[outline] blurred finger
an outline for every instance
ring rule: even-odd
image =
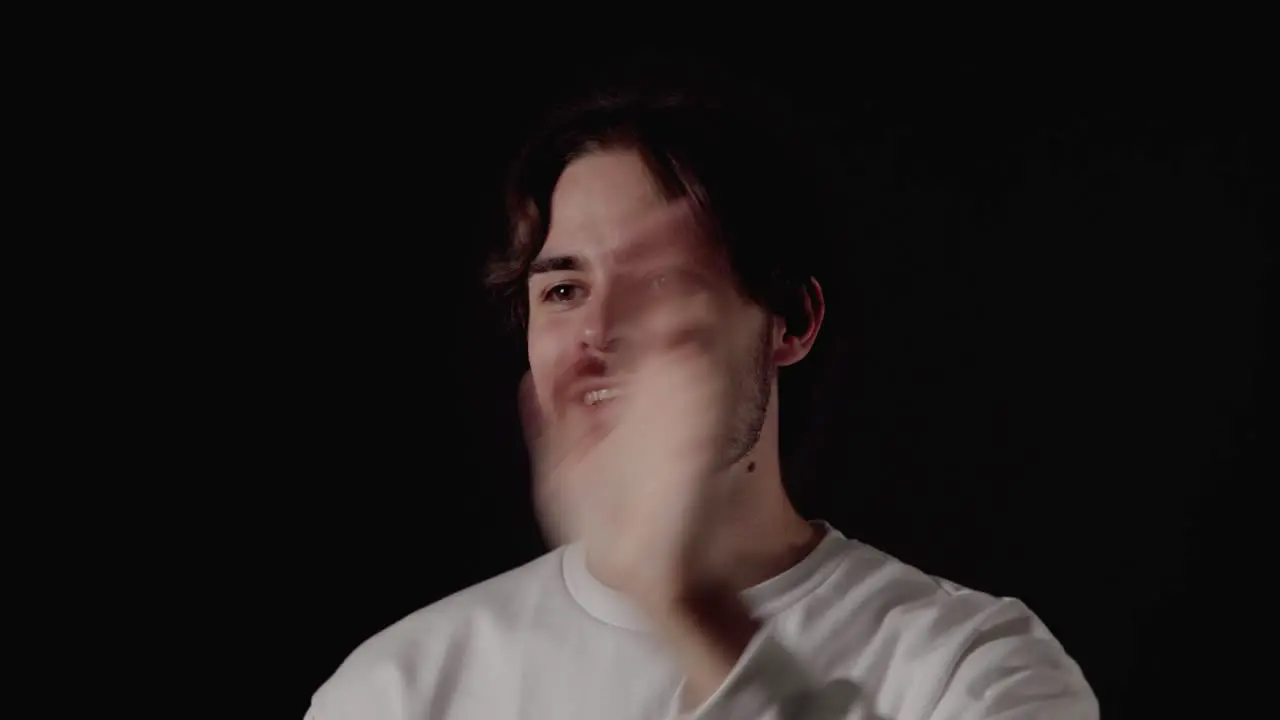
[[[699,211],[688,197],[672,201],[643,217],[630,231],[627,239],[613,255],[617,265],[646,269],[655,264],[684,263],[710,268],[715,262],[717,257],[704,214]]]
[[[680,267],[668,267],[656,271],[650,275],[634,278],[615,290],[615,334],[618,359],[621,366],[632,370],[650,354],[686,346],[711,349],[720,334],[722,314],[716,304],[716,296],[702,282]]]
[[[522,379],[519,393],[521,414],[531,459],[532,490],[537,518],[547,540],[553,547],[581,537],[584,517],[589,514],[592,499],[586,494],[592,487],[590,464],[593,455],[606,433],[600,426],[570,422],[564,413],[548,410],[540,400],[531,376]]]

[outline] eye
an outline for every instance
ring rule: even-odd
[[[645,286],[650,293],[675,297],[685,296],[696,292],[703,287],[703,282],[694,274],[677,269],[669,269],[651,274],[645,280]]]
[[[560,283],[547,288],[542,295],[542,301],[549,303],[567,303],[572,302],[578,298],[582,288],[576,285],[565,283]]]

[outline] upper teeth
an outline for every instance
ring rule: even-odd
[[[618,392],[616,388],[608,388],[604,389],[590,391],[584,394],[583,400],[586,405],[593,405],[611,399],[617,396]]]

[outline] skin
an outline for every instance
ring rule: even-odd
[[[720,686],[758,627],[737,594],[797,563],[821,537],[795,510],[783,491],[778,449],[777,368],[797,362],[809,352],[823,320],[822,292],[815,280],[809,291],[809,328],[800,334],[789,334],[782,320],[744,296],[722,252],[702,233],[697,212],[686,201],[665,199],[637,154],[624,149],[591,153],[569,164],[553,191],[549,236],[532,268],[529,282],[528,375],[522,387],[522,407],[534,459],[536,500],[543,525],[554,542],[580,540],[586,546],[589,570],[602,582],[628,594],[648,616],[686,672],[683,705],[696,708]],[[617,397],[595,405],[583,402],[586,391],[601,388],[616,390]]]

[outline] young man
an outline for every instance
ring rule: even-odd
[[[541,558],[422,609],[364,643],[313,696],[310,720],[492,720],[524,718],[567,720],[854,718],[1096,718],[1097,702],[1077,666],[1026,606],[933,578],[794,510],[783,488],[779,459],[778,369],[804,359],[823,325],[824,301],[811,247],[829,227],[799,156],[752,113],[701,93],[695,98],[638,94],[600,100],[561,116],[524,154],[511,186],[511,249],[490,275],[495,287],[509,289],[526,331],[530,366],[520,396],[534,461],[537,511],[557,548]]]

